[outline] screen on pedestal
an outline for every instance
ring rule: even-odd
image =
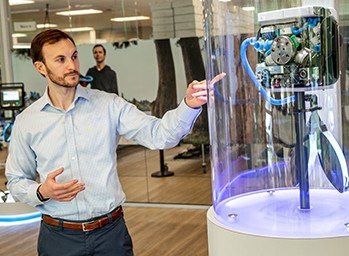
[[[8,86],[3,84],[0,87],[0,102],[1,108],[6,109],[18,109],[23,107],[24,105],[24,88],[23,83],[12,83]]]

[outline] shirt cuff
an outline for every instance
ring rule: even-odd
[[[177,109],[178,113],[178,116],[180,116],[182,120],[186,121],[188,123],[192,123],[198,116],[201,112],[202,111],[202,107],[196,108],[192,108],[190,107],[186,104],[184,99],[183,99]]]
[[[44,203],[42,201],[41,202],[37,196],[37,190],[40,185],[40,184],[35,183],[30,186],[28,190],[28,194],[30,202],[33,202],[33,205],[43,205]]]

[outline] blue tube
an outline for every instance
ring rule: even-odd
[[[260,40],[256,41],[254,44],[254,48],[259,51],[259,50],[263,50],[264,46],[264,42],[263,42]]]
[[[255,43],[257,39],[253,38],[248,38],[243,41],[243,42],[240,47],[240,54],[243,65],[246,71],[254,83],[255,87],[259,90],[263,97],[269,102],[274,105],[283,105],[295,101],[295,96],[291,96],[283,99],[278,100],[273,98],[269,96],[267,92],[260,83],[257,79],[247,60],[246,51],[248,46]]]
[[[11,139],[12,131],[12,129],[14,124],[15,123],[12,122],[8,123],[5,127],[3,131],[3,135],[5,142],[9,143]],[[7,137],[6,133],[7,135],[7,130],[10,129],[10,133]]]
[[[80,73],[80,80],[81,82],[85,82],[89,83],[93,81],[93,77],[89,76],[82,76]]]
[[[291,30],[293,34],[297,35],[300,34],[303,29],[304,28],[297,29],[296,26],[292,26]]]
[[[320,44],[316,44],[314,47],[314,52],[319,53],[321,50],[321,45]]]
[[[317,25],[317,23],[321,20],[318,18],[314,18],[316,19],[310,18],[308,18],[307,23],[307,24],[302,27],[298,29],[294,26],[292,26],[291,30],[293,34],[297,35],[301,33],[303,30],[308,28],[309,27],[313,27]]]
[[[314,18],[316,19],[309,18],[308,21],[310,27],[313,27],[317,25],[317,23],[321,20],[318,18]]]
[[[267,51],[270,49],[273,42],[273,40],[268,40],[270,39],[266,40],[260,39],[254,43],[254,48],[258,51],[268,50]]]

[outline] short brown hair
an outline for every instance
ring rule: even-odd
[[[49,29],[41,32],[37,34],[34,38],[31,43],[31,49],[30,49],[32,61],[34,63],[37,61],[44,61],[44,59],[42,53],[42,49],[44,45],[44,44],[48,43],[49,44],[53,44],[63,39],[67,39],[70,40],[75,46],[75,43],[71,36],[60,30],[56,29]]]
[[[95,46],[94,44],[93,51],[94,53],[94,49],[97,47],[101,47],[102,48],[105,55],[106,55],[106,51],[105,47],[101,44],[96,44]]]

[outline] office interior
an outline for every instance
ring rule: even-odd
[[[222,4],[232,13],[240,17],[257,17],[257,10],[275,10],[304,5],[334,5],[338,11],[340,22],[342,50],[347,47],[347,29],[349,17],[349,4],[342,0],[314,1],[290,0],[281,1],[267,0],[250,0],[246,1],[226,0],[105,0],[98,1],[82,0],[49,1],[45,0],[21,1],[1,0],[0,7],[1,40],[0,47],[0,83],[22,84],[26,95],[27,105],[43,94],[45,89],[45,80],[34,68],[28,54],[31,40],[35,34],[44,29],[57,28],[68,32],[75,40],[79,54],[81,74],[83,74],[95,64],[92,54],[92,45],[101,44],[106,48],[106,63],[117,72],[120,96],[135,104],[144,111],[151,115],[151,103],[157,99],[161,68],[158,63],[156,43],[166,41],[170,46],[176,86],[176,100],[178,104],[184,97],[187,84],[193,79],[206,79],[207,56],[205,49],[205,33],[203,8],[213,3]],[[220,249],[212,249],[216,244],[210,244],[207,227],[207,215],[213,204],[213,171],[211,167],[210,142],[209,128],[205,125],[204,132],[200,132],[198,137],[192,134],[182,140],[178,146],[164,151],[150,150],[122,138],[118,150],[118,174],[126,196],[126,202],[124,206],[125,218],[134,243],[135,255],[229,255],[221,244],[217,243]],[[0,226],[0,255],[36,255],[36,241],[40,222],[36,221],[32,223]],[[3,133],[0,154],[0,188],[5,196],[7,188],[4,173],[8,146]],[[188,74],[188,57],[190,52],[187,52],[183,42],[192,43],[199,51],[199,55],[193,55],[200,67],[192,74]],[[17,115],[12,111],[3,111],[2,129]],[[346,60],[341,61],[342,79],[347,80],[348,65]],[[72,12],[85,9],[94,10],[93,14],[76,14]],[[176,8],[185,18],[176,22]],[[11,204],[0,200],[0,213],[5,210],[5,204]],[[207,112],[203,111],[205,117],[202,122],[207,123]],[[232,241],[221,239],[228,243]]]
[[[23,83],[28,102],[42,95],[45,89],[45,79],[38,74],[27,55],[31,40],[35,34],[46,28],[56,28],[68,31],[75,40],[79,54],[81,73],[86,73],[87,69],[95,65],[92,53],[93,44],[102,44],[106,49],[106,63],[117,72],[120,95],[130,102],[135,102],[145,111],[150,112],[150,103],[156,99],[159,77],[153,27],[152,10],[160,5],[171,6],[171,1],[123,1],[36,1],[23,5],[12,5],[12,1],[1,0],[1,11],[1,83]],[[177,147],[163,151],[164,161],[160,163],[160,152],[146,149],[122,138],[118,150],[118,173],[127,198],[124,206],[125,216],[134,244],[135,255],[190,255],[193,251],[198,255],[207,255],[206,211],[211,204],[211,180],[208,148],[206,143],[203,160],[201,144],[195,146],[189,142],[181,142]],[[40,222],[0,227],[0,255],[36,255],[37,234]],[[176,72],[177,98],[178,103],[183,99],[187,83],[181,49],[177,43],[179,39],[170,34],[160,38],[169,39]],[[0,189],[6,192],[4,169],[8,144],[2,140],[1,160]],[[71,16],[58,15],[57,12],[80,9],[95,9],[102,13]],[[160,172],[164,168],[174,175],[167,177],[152,177],[152,174]],[[139,19],[125,22],[111,21],[112,18],[133,17],[137,15]],[[30,27],[28,31],[18,31],[9,23]],[[199,46],[203,47],[202,39],[197,36]],[[4,208],[4,204],[0,204],[0,213]],[[12,116],[12,113],[7,111],[6,115]],[[145,16],[143,21],[139,16]],[[202,3],[198,1],[200,8]]]

